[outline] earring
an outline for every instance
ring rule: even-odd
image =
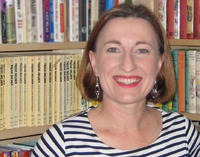
[[[151,95],[153,98],[154,100],[157,96],[157,92],[158,94],[157,87],[157,80],[155,80],[154,86],[152,90]]]
[[[99,81],[99,77],[96,77],[96,82],[95,89],[95,93],[97,97],[98,100],[100,96],[100,90]]]

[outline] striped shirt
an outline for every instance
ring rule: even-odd
[[[52,157],[65,157],[92,156],[107,157],[111,156],[124,157],[161,157],[159,156],[166,157],[170,156],[173,157],[183,157],[187,156],[196,157],[200,157],[200,134],[195,127],[191,121],[184,116],[176,112],[168,112],[158,109],[162,115],[163,123],[163,127],[161,132],[159,136],[156,141],[149,145],[144,147],[132,150],[120,150],[109,146],[100,140],[93,130],[90,124],[88,117],[88,111],[93,107],[87,108],[87,110],[67,118],[61,122],[55,124],[45,132],[39,140],[34,149],[32,156],[41,157],[45,156]]]

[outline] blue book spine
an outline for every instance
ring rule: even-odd
[[[113,7],[114,7],[115,0],[106,0],[106,11],[112,8]]]
[[[54,42],[54,19],[53,6],[53,1],[55,0],[49,0],[49,7],[50,21],[50,42]]]
[[[50,27],[49,23],[50,19],[49,14],[49,0],[43,0],[43,28],[44,36],[43,34],[44,38],[44,42],[49,42],[50,40]]]
[[[173,50],[171,51],[172,55],[174,64],[174,68],[176,77],[176,83],[178,79],[178,50]],[[172,102],[172,111],[178,111],[178,91],[176,88],[176,92],[174,98]]]
[[[168,102],[164,102],[162,105],[162,110],[168,111],[169,110],[168,107]]]
[[[188,113],[189,113],[189,51],[186,50],[185,53],[186,57],[185,55],[185,112]]]

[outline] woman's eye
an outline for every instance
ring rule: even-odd
[[[147,53],[150,52],[146,49],[140,49],[136,52],[143,53]]]
[[[116,48],[110,48],[106,51],[111,52],[118,52],[120,51]]]

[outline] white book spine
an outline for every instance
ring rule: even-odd
[[[41,43],[42,42],[44,41],[43,30],[43,5],[42,0],[36,0],[36,13],[37,17],[36,15],[37,21],[37,35],[36,33],[37,38],[37,42]]]
[[[23,0],[15,0],[15,16],[16,26],[15,24],[16,28],[16,42],[18,43],[22,43],[24,42],[23,27],[24,26],[23,23],[24,22],[23,19],[23,8],[21,7],[23,7],[22,3],[23,5]]]

